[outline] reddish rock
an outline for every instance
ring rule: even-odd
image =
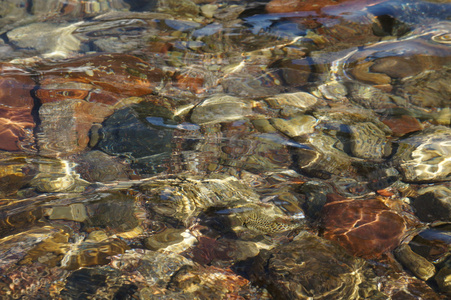
[[[303,11],[312,11],[317,13],[324,12],[323,10],[326,6],[331,11],[335,10],[340,11],[351,11],[360,10],[367,6],[373,5],[387,0],[315,0],[317,1],[309,0],[272,0],[267,4],[266,9],[270,13],[285,13]]]
[[[32,137],[32,131],[34,127],[34,122],[31,113],[34,104],[34,100],[31,96],[30,92],[35,86],[34,82],[26,71],[14,65],[1,62],[0,67],[0,149],[10,151],[14,151],[22,149],[20,140],[27,145]]]
[[[408,230],[412,221],[400,212],[391,208],[391,204],[395,204],[396,200],[380,197],[363,200],[349,199],[333,194],[327,194],[328,202],[322,209],[322,223],[325,238],[336,241],[354,255],[366,258],[375,258],[396,248],[408,234]]]
[[[384,118],[383,117],[382,122],[389,127],[392,131],[394,136],[402,136],[408,133],[418,131],[423,129],[423,127],[421,123],[415,118],[411,116],[405,115],[401,115],[403,116],[395,117],[390,117]]]
[[[14,65],[6,63],[0,63],[0,104],[7,106],[12,107],[32,108],[34,103],[33,99],[31,96],[30,91],[35,87],[35,82],[31,78],[29,73],[22,69]]]
[[[160,85],[163,78],[163,72],[137,57],[123,54],[103,54],[101,55],[92,55],[61,63],[43,66],[39,69],[42,73],[40,83],[41,87],[36,93],[43,103],[58,101],[66,99],[77,99],[108,104],[114,104],[120,99],[132,96],[141,96],[152,93],[156,87]]]
[[[183,90],[188,90],[196,94],[201,94],[204,90],[204,78],[199,74],[195,74],[190,76],[190,74],[176,74],[174,79],[178,87]]]
[[[31,144],[33,141],[33,134],[34,122],[31,113],[31,108],[27,108],[7,107],[0,104],[0,150],[15,151],[20,150],[25,146]]]

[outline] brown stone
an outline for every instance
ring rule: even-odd
[[[319,13],[326,7],[331,7],[330,10],[340,10],[347,9],[347,11],[360,10],[369,5],[373,5],[387,0],[319,0],[315,1],[303,0],[271,0],[266,6],[266,10],[270,13],[285,13],[301,11],[311,11]]]
[[[382,119],[382,122],[389,127],[392,131],[394,136],[402,136],[408,133],[418,131],[423,129],[423,127],[421,123],[414,117],[406,115],[401,115],[403,116],[395,117],[389,117]]]
[[[16,151],[22,149],[20,141],[24,141],[23,145],[27,144],[32,137],[32,131],[34,127],[34,122],[31,113],[34,104],[34,100],[31,96],[30,92],[35,86],[34,82],[26,71],[14,65],[1,62],[0,67],[0,149],[10,151]]]
[[[35,84],[29,75],[29,73],[22,69],[14,65],[6,63],[0,63],[0,104],[10,107],[17,107],[32,108],[34,103],[33,99],[31,96],[30,91],[34,88]]]
[[[388,75],[381,73],[373,72],[371,68],[375,63],[371,61],[365,61],[356,64],[351,70],[350,72],[354,78],[362,82],[370,84],[384,85],[388,85],[391,83],[391,79]]]
[[[407,235],[408,223],[404,216],[389,207],[387,201],[388,198],[379,197],[363,200],[349,199],[333,194],[328,194],[328,203],[322,208],[322,223],[325,238],[336,241],[354,255],[366,258],[375,258],[396,248]]]
[[[23,146],[30,145],[33,141],[33,134],[34,122],[31,113],[31,108],[25,107],[11,107],[0,105],[0,150],[15,151],[23,149]]]
[[[152,93],[157,86],[160,85],[163,78],[163,72],[137,57],[123,54],[103,54],[99,55],[87,56],[63,63],[48,65],[40,68],[42,74],[40,82],[41,88],[36,93],[43,103],[58,101],[70,98],[102,103],[107,104],[116,104],[120,99],[132,96],[141,96]]]

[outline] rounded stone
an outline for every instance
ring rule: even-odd
[[[359,299],[359,284],[365,280],[361,271],[364,265],[364,261],[348,254],[344,249],[332,242],[302,231],[291,243],[277,247],[270,251],[261,253],[254,263],[251,278],[255,278],[259,284],[264,285],[275,299]]]
[[[360,200],[356,199],[345,198],[335,194],[327,194],[328,201],[322,210],[322,225],[324,237],[338,242],[350,252],[354,255],[369,258],[379,257],[384,253],[391,251],[398,246],[408,233],[410,219],[406,219],[402,214],[390,208],[389,205],[395,205],[387,202],[391,200],[381,197]]]

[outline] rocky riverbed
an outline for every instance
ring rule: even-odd
[[[0,2],[0,275],[0,299],[449,299],[451,290],[451,3],[438,0],[241,1],[221,0],[155,0],[29,1],[9,0]]]

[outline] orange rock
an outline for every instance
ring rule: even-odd
[[[387,117],[382,119],[382,122],[389,127],[392,131],[394,136],[402,136],[408,133],[418,131],[423,129],[423,127],[421,123],[415,118],[411,116],[405,115],[401,115],[403,116],[395,117]]]
[[[6,63],[0,63],[0,104],[11,107],[20,107],[33,108],[34,101],[31,96],[30,91],[35,87],[35,82],[31,78],[29,73],[22,69],[14,65]]]
[[[33,143],[33,136],[32,132],[35,125],[31,113],[31,108],[9,107],[0,104],[0,150],[15,151],[23,149],[21,145]]]
[[[160,85],[163,78],[163,73],[161,69],[155,68],[146,62],[137,57],[123,54],[102,54],[100,55],[92,55],[61,63],[44,66],[40,68],[41,74],[41,78],[40,82],[41,88],[36,93],[37,97],[44,103],[69,99],[78,99],[109,104],[114,104],[121,99],[132,96],[141,96],[152,93],[155,88]]]
[[[396,248],[407,235],[409,222],[402,214],[397,211],[390,208],[386,203],[384,197],[379,197],[363,200],[348,199],[330,193],[327,197],[329,202],[322,208],[322,225],[324,229],[324,237],[328,239],[336,241],[354,255],[366,258],[375,258]]]
[[[14,65],[6,63],[0,63],[0,149],[10,151],[22,150],[21,144],[27,144],[32,142],[32,131],[34,127],[34,122],[31,113],[34,103],[30,93],[35,85],[28,72]]]
[[[266,6],[266,10],[270,13],[285,13],[301,11],[313,11],[319,13],[324,12],[322,8],[328,7],[332,7],[332,10],[343,10],[345,11],[360,10],[367,6],[373,5],[387,0],[271,0]]]
[[[378,194],[385,197],[390,197],[395,195],[394,192],[389,189],[381,189],[376,191],[377,193]]]
[[[184,90],[188,90],[196,94],[202,93],[204,90],[203,86],[204,82],[204,78],[200,75],[197,75],[191,76],[188,74],[177,74],[176,73],[175,78],[176,83],[179,88]]]

